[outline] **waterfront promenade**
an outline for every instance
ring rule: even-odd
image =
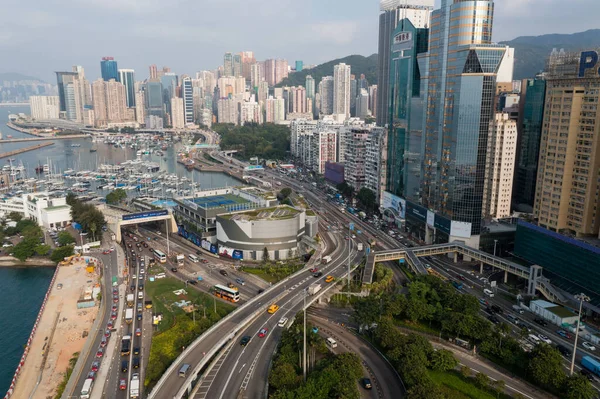
[[[80,352],[90,331],[92,325],[98,313],[98,305],[88,308],[78,309],[77,304],[86,288],[91,288],[90,280],[95,282],[99,279],[96,273],[91,274],[86,271],[86,262],[82,260],[68,266],[58,266],[32,333],[25,349],[25,353],[17,369],[14,381],[14,385],[5,398],[35,398],[43,399],[54,396],[56,389],[60,383],[69,365],[69,361],[75,353]]]

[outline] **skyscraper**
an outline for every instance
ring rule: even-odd
[[[68,86],[78,77],[78,73],[74,72],[56,72],[60,107],[60,111],[67,112],[67,108],[69,108],[67,97]],[[67,119],[70,119],[67,115]]]
[[[171,122],[172,127],[176,129],[180,129],[185,127],[184,110],[184,99],[175,97],[171,99],[171,105],[172,113],[171,118],[172,124]]]
[[[369,109],[368,107],[369,101],[369,95],[367,89],[361,89],[356,99],[356,117],[363,119],[367,117]]]
[[[334,105],[334,78],[331,76],[324,76],[319,84],[320,104],[320,115],[329,115],[333,114]]]
[[[341,63],[334,66],[333,87],[333,114],[338,115],[345,115],[347,119],[350,115],[350,102],[351,88],[350,84],[351,74],[351,66]]]
[[[258,87],[260,82],[264,80],[264,76],[262,76],[262,72],[259,63],[255,63],[250,66],[250,80],[251,88],[255,91]]]
[[[520,110],[518,123],[517,164],[515,174],[513,194],[513,203],[517,211],[532,212],[534,204],[540,145],[546,88],[546,81],[540,77],[534,80],[530,79],[522,81],[521,89]]]
[[[233,57],[233,75],[231,76],[238,77],[243,76],[242,73],[242,56],[239,54],[234,54]]]
[[[154,63],[153,65],[150,65],[149,70],[149,79],[156,79],[158,78],[158,74],[157,67]]]
[[[131,108],[135,107],[135,75],[133,69],[119,69],[118,72],[119,77],[118,81],[122,83],[125,87],[127,107]]]
[[[30,104],[31,112],[31,117],[36,120],[58,119],[60,111],[60,101],[58,96],[30,96],[29,100]]]
[[[599,57],[596,50],[578,52],[554,52],[550,57],[546,74],[546,96],[539,154],[534,212],[540,226],[555,232],[566,233],[579,237],[591,236],[598,237],[600,226],[600,172],[600,125],[597,112],[600,101],[600,76],[597,63]]]
[[[314,100],[315,94],[315,82],[314,78],[310,75],[307,75],[305,80],[306,96],[309,99]]]
[[[264,61],[264,66],[265,72],[264,77],[267,82],[268,82],[269,86],[273,86],[276,85],[276,72],[276,60],[272,59],[268,59]]]
[[[226,52],[224,56],[224,63],[223,65],[224,69],[223,76],[234,76],[233,74],[234,70],[233,61],[233,54],[229,52]]]
[[[491,44],[494,2],[490,0],[461,1],[457,0],[442,0],[440,9],[433,11],[429,36],[429,52],[418,54],[418,64],[413,61],[424,45],[418,39],[424,34],[405,19],[392,36],[394,59],[392,66],[393,102],[389,108],[394,112],[388,145],[404,154],[393,154],[401,171],[395,182],[395,193],[407,200],[406,223],[411,232],[429,242],[448,242],[451,236],[472,239],[471,245],[477,246],[482,226],[483,200],[490,123],[495,116],[493,108],[497,75],[502,73],[504,81],[512,81],[512,50],[505,46]],[[402,82],[407,78],[413,82],[409,85]],[[465,237],[467,228],[471,233]]]
[[[245,51],[240,53],[242,66],[242,76],[248,81],[252,80],[251,79],[251,66],[255,64],[256,64],[256,60],[252,51]]]
[[[116,82],[119,79],[117,63],[113,57],[103,57],[101,63],[101,76],[104,81],[108,81],[113,78]]]
[[[295,71],[298,72],[302,71],[303,69],[303,61],[301,60],[296,60],[295,63]]]
[[[128,120],[128,114],[126,108],[126,99],[125,86],[121,83],[113,79],[106,81],[99,79],[93,83],[92,87],[94,103],[94,113],[97,126],[105,126],[109,123],[120,123]]]
[[[392,36],[397,26],[399,20],[406,19],[410,20],[415,28],[428,28],[430,23],[430,18],[434,5],[434,0],[380,0],[380,6],[379,29],[378,74],[377,110],[376,119],[377,125],[383,126],[389,122],[389,111],[388,107],[390,94],[388,92],[390,71],[389,71],[392,40]]]
[[[352,116],[356,116],[356,101],[359,90],[358,89],[358,83],[355,77],[355,75],[351,74],[350,81],[350,115]]]
[[[185,77],[182,81],[181,93],[183,100],[184,116],[183,114],[185,124],[193,124],[194,122],[193,92],[192,81],[190,77]]]
[[[147,82],[145,86],[146,116],[156,116],[164,119],[164,114],[165,110],[163,98],[163,90],[161,82],[157,80],[152,80]]]

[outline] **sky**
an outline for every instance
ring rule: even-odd
[[[296,60],[303,60],[305,64],[316,64],[353,54],[369,55],[377,52],[379,0],[99,0],[2,0],[2,13],[0,17],[0,72],[19,72],[55,83],[54,71],[71,70],[71,65],[83,65],[89,80],[98,79],[100,72],[99,62],[103,56],[113,56],[121,68],[136,69],[136,80],[148,78],[148,65],[169,66],[177,74],[194,74],[197,70],[214,69],[222,63],[224,52],[254,51],[256,59],[285,58],[292,64]],[[509,40],[519,36],[553,33],[574,33],[598,27],[597,16],[600,11],[600,2],[592,0],[497,0],[495,8],[494,41]],[[436,9],[442,1],[436,0]]]

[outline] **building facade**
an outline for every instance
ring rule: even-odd
[[[58,96],[30,96],[29,100],[30,104],[31,112],[31,116],[33,119],[40,120],[59,119],[60,111],[60,100]]]
[[[320,106],[319,110],[321,115],[330,115],[334,113],[334,78],[331,76],[324,76],[318,86],[320,97]]]
[[[434,0],[380,0],[379,30],[378,53],[378,87],[376,101],[378,106],[371,108],[376,118],[376,122],[378,126],[385,126],[389,121],[389,100],[391,93],[388,92],[390,83],[391,50],[394,31],[396,30],[399,20],[408,19],[415,28],[429,28],[431,15],[434,5]]]
[[[326,130],[318,130],[314,131],[311,143],[312,148],[310,153],[311,157],[309,164],[313,171],[322,176],[325,172],[325,166],[327,162],[337,162],[337,132],[333,130],[324,129]]]
[[[351,66],[343,63],[334,66],[333,87],[333,107],[332,114],[339,115],[343,115],[347,118],[350,117],[351,81]]]
[[[136,107],[135,96],[135,73],[133,69],[118,69],[118,81],[125,86],[126,99],[126,103],[127,107],[132,108]]]
[[[581,53],[562,53],[550,55],[546,77],[546,93],[537,178],[534,212],[540,226],[554,231],[577,236],[598,236],[600,228],[599,196],[600,184],[600,123],[598,119],[597,109],[600,102],[600,78],[597,67],[593,68],[598,58],[597,51],[586,51]]]
[[[194,111],[193,90],[192,81],[190,77],[186,77],[182,79],[181,88],[181,96],[183,100],[183,116],[185,125],[193,125],[195,121],[194,120]]]
[[[185,127],[184,108],[184,100],[181,98],[175,97],[171,99],[171,108],[172,112],[171,119],[171,124],[173,128],[178,129],[182,129]]]
[[[285,120],[285,103],[283,99],[279,98],[274,98],[271,95],[266,101],[266,123],[279,123]]]
[[[231,98],[223,98],[218,100],[218,123],[225,123],[238,124],[238,103],[235,99]]]
[[[112,79],[119,81],[118,67],[116,62],[113,57],[103,57],[101,61],[101,76],[104,81],[108,81]]]

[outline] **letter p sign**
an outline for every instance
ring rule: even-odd
[[[578,77],[583,78],[585,74],[585,70],[595,67],[598,61],[598,53],[595,51],[586,51],[581,53],[579,67],[579,72]]]

